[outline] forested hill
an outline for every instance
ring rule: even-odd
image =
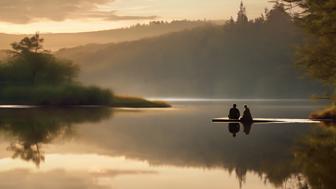
[[[89,44],[92,43],[103,43],[120,42],[136,40],[149,37],[157,36],[173,32],[180,31],[197,27],[206,25],[212,23],[216,23],[220,21],[193,21],[182,20],[178,21],[167,22],[159,21],[154,21],[149,24],[137,25],[126,28],[117,29],[101,31],[92,32],[72,33],[63,33],[47,34],[43,34],[45,41],[45,49],[57,50],[62,48],[66,48]],[[14,41],[18,41],[27,35],[21,35],[1,34],[0,32],[0,49],[8,49],[10,44]]]
[[[320,89],[317,84],[307,79],[303,80],[293,64],[295,46],[301,43],[303,39],[302,31],[295,27],[290,18],[281,7],[276,6],[264,16],[252,21],[239,17],[237,22],[232,20],[223,26],[207,26],[189,31],[184,31],[153,38],[116,44],[90,45],[58,51],[57,56],[71,59],[82,66],[81,82],[97,84],[109,87],[120,93],[129,93],[148,96],[179,97],[245,98],[293,98],[306,97],[319,92]]]

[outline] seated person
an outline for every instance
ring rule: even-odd
[[[253,122],[253,120],[252,116],[250,112],[250,109],[246,106],[248,105],[244,105],[245,111],[244,109],[243,116],[241,119],[241,121],[246,122]]]
[[[228,114],[229,119],[239,119],[240,117],[240,112],[236,107],[238,106],[235,104],[232,105],[234,106],[230,109],[229,116]]]

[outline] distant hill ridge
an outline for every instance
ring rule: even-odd
[[[119,93],[141,95],[149,97],[195,97],[218,98],[299,98],[308,97],[321,91],[321,87],[316,83],[302,77],[293,64],[295,46],[301,43],[303,39],[303,33],[289,20],[274,18],[244,23],[229,22],[224,26],[209,25],[188,30],[146,39],[115,44],[89,45],[61,50],[56,52],[57,56],[70,59],[81,65],[82,71],[79,79],[85,83],[95,84],[110,88]]]
[[[169,33],[202,26],[212,23],[219,24],[223,23],[223,21],[198,21],[179,20],[170,22],[156,21],[152,22],[149,24],[140,24],[125,28],[116,29],[100,31],[89,32],[73,33],[60,33],[42,34],[43,38],[45,38],[45,49],[57,50],[63,48],[68,48],[83,45],[89,44],[94,43],[92,44],[116,43],[120,42],[137,40],[150,37],[157,36]],[[0,33],[0,49],[9,49],[9,46],[12,42],[20,40],[27,35],[20,35],[8,34]]]

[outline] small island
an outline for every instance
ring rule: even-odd
[[[8,57],[0,62],[0,105],[24,105],[47,106],[101,106],[120,107],[143,108],[165,108],[171,106],[165,102],[159,101],[151,101],[137,97],[124,97],[116,95],[110,90],[101,88],[94,86],[85,86],[75,80],[79,72],[79,67],[70,61],[57,58],[49,51],[43,49],[43,39],[38,33],[30,37],[26,37],[19,42],[11,43],[12,49],[8,51]]]

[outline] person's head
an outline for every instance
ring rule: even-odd
[[[238,106],[235,104],[233,104],[233,107],[236,108]]]

